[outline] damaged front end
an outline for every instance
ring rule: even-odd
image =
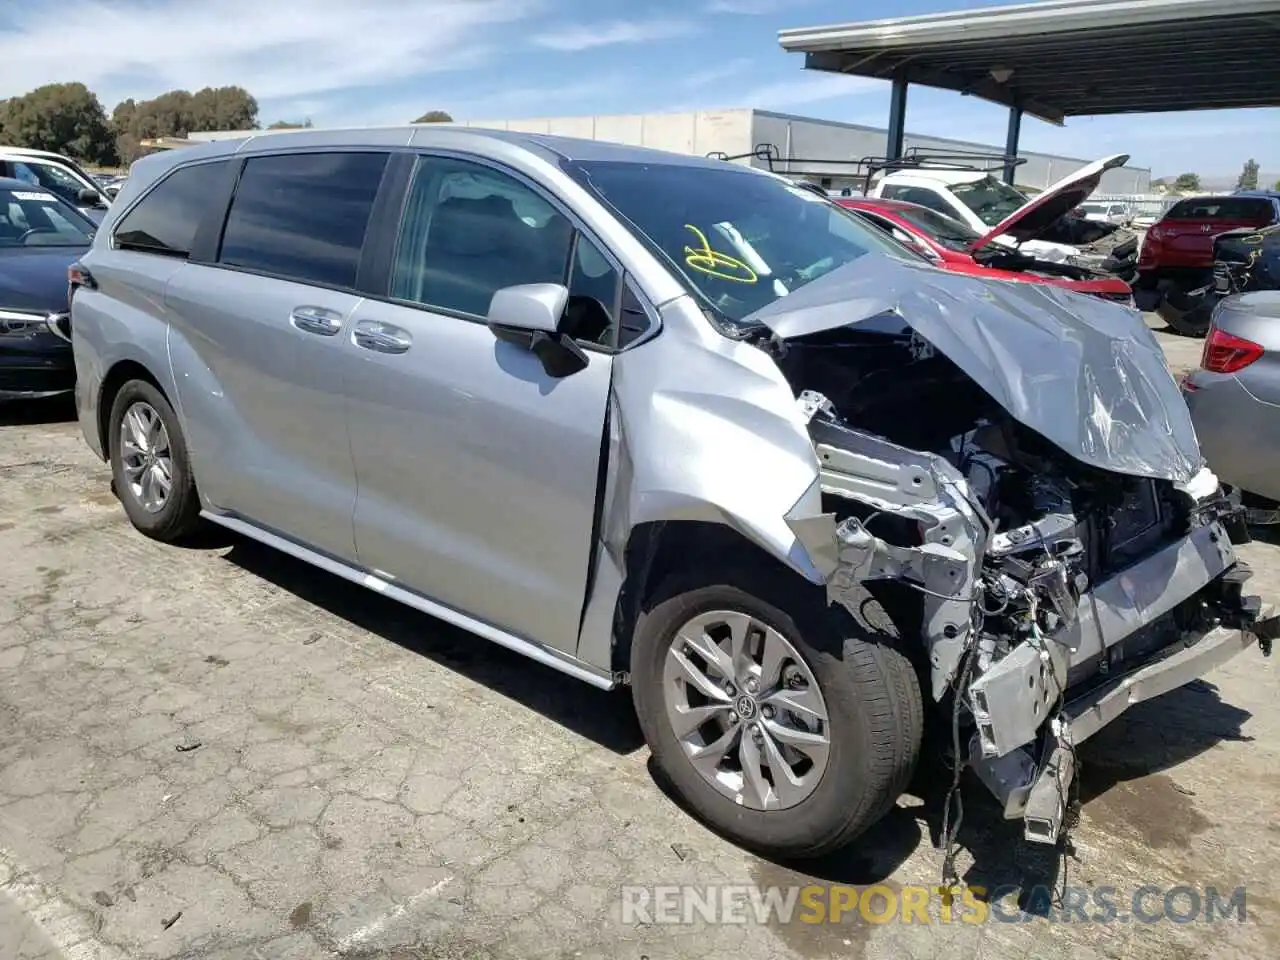
[[[954,709],[967,727],[967,761],[1030,840],[1054,843],[1062,832],[1077,746],[1133,704],[1179,687],[1257,642],[1268,653],[1277,620],[1242,589],[1250,574],[1232,544],[1248,538],[1242,515],[1201,461],[1190,421],[1154,339],[1127,311],[1048,288],[991,284],[888,263],[867,274],[855,265],[795,293],[757,316],[775,333],[768,345],[798,396],[820,464],[822,514],[786,518],[825,581],[832,603],[856,596],[855,585],[888,588],[886,607],[923,640],[933,699]]]

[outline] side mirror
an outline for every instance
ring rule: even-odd
[[[77,201],[78,205],[87,206],[107,206],[106,199],[99,191],[87,188],[83,188],[77,193]]]
[[[568,301],[568,288],[559,284],[525,284],[498,289],[492,297],[486,319],[490,329],[498,339],[529,351],[539,359],[548,375],[558,379],[577,373],[588,365],[588,357],[573,339],[559,330]]]

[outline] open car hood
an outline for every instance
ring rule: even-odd
[[[1034,240],[1090,197],[1097,188],[1104,173],[1108,170],[1122,166],[1129,161],[1129,155],[1119,154],[1100,159],[1074,172],[1051,186],[1007,217],[971,245],[970,250],[975,252],[1003,235],[1013,236],[1019,243]]]
[[[746,323],[760,322],[784,341],[845,326],[887,321],[910,327],[969,376],[1014,418],[1083,463],[1116,473],[1188,483],[1204,465],[1190,415],[1154,336],[1132,309],[1044,284],[1005,282],[960,274],[870,253],[808,284],[745,318]]]

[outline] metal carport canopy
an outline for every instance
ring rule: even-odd
[[[905,107],[905,85],[916,84],[952,90],[1000,103],[1057,125],[1074,116],[1216,109],[1280,105],[1280,0],[1050,0],[1009,6],[781,31],[778,38],[784,50],[806,53],[806,68],[895,81],[895,98]]]

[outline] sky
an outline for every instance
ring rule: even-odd
[[[996,5],[1005,0],[886,0],[869,8],[844,0],[278,0],[31,0],[0,4],[0,99],[47,83],[80,80],[97,93],[108,113],[124,98],[144,99],[172,89],[241,84],[259,99],[261,122],[310,120],[318,126],[406,123],[434,108],[471,120],[753,107],[881,127],[888,121],[888,83],[802,69],[803,56],[780,50],[778,29]],[[1159,177],[1193,170],[1205,176],[1236,174],[1251,155],[1265,172],[1280,171],[1280,109],[1070,119],[1062,129],[1028,117],[1023,123],[1022,148],[1088,159],[1122,151]],[[1007,114],[1003,107],[953,93],[913,86],[906,119],[909,132],[1003,144]],[[67,24],[76,24],[77,42],[68,48]]]

